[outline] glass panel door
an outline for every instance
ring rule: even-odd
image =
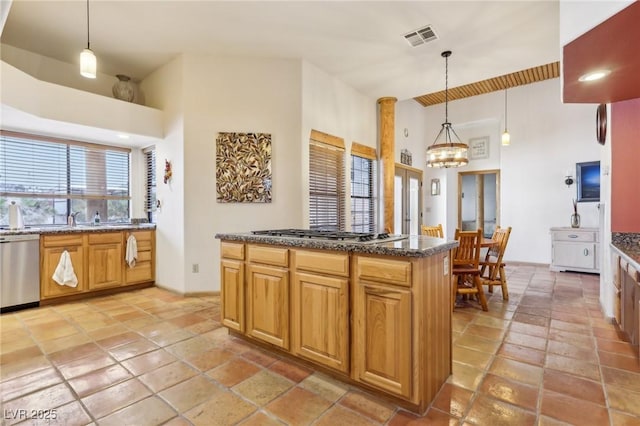
[[[418,235],[420,232],[420,228],[422,216],[421,212],[422,174],[421,170],[406,167],[402,165],[396,164],[395,170],[394,189],[394,234],[405,234]]]
[[[475,230],[482,227],[484,237],[491,237],[496,227],[499,223],[499,214],[500,210],[499,199],[499,170],[485,170],[487,171],[459,172],[458,217],[458,227],[463,230]]]

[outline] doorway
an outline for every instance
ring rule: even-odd
[[[395,164],[394,191],[394,234],[405,234],[418,235],[420,232],[420,227],[422,219],[422,170],[406,166],[402,164]]]
[[[500,222],[500,200],[499,196],[500,192],[500,170],[486,170],[482,171],[458,172],[458,228],[462,230],[474,230],[482,227],[485,238],[491,237],[496,227]]]

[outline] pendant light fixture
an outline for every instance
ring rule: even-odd
[[[82,76],[93,79],[96,78],[96,58],[94,54],[90,48],[89,25],[89,0],[87,0],[87,48],[82,51],[80,55],[80,72]]]
[[[507,129],[507,86],[505,83],[505,120],[504,125],[505,123],[505,129],[503,133],[501,138],[501,142],[503,146],[509,146],[510,144],[510,135]]]
[[[445,121],[442,126],[432,145],[427,148],[427,167],[447,168],[452,167],[459,167],[468,164],[468,145],[461,142],[459,138],[448,119],[448,58],[453,53],[450,51],[445,51],[440,54],[445,58]],[[456,143],[451,135],[455,136]]]

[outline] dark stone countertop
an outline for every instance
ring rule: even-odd
[[[369,254],[411,257],[428,257],[438,253],[450,250],[458,246],[459,242],[424,236],[406,235],[396,236],[404,239],[385,242],[370,241],[364,242],[343,241],[303,238],[283,237],[260,235],[256,235],[249,233],[218,233],[214,237],[221,240],[249,243],[255,243],[314,249],[319,249],[350,252],[362,254]]]
[[[627,261],[634,266],[635,270],[640,270],[640,233],[614,233],[612,235],[612,241],[611,246]]]
[[[23,235],[35,234],[46,235],[56,235],[80,233],[101,233],[123,231],[128,230],[132,231],[143,230],[155,230],[156,224],[142,223],[140,224],[107,224],[94,226],[88,225],[79,225],[74,227],[66,226],[51,226],[29,227],[22,229],[14,230],[4,229],[0,229],[0,236]]]

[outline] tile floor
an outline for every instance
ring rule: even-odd
[[[220,325],[218,297],[184,298],[157,288],[1,315],[0,384],[2,424],[109,425],[283,425],[402,425],[415,424],[480,425],[640,425],[640,366],[631,346],[619,338],[614,327],[602,318],[598,303],[598,276],[549,272],[547,268],[521,265],[508,268],[511,301],[503,303],[499,288],[490,298],[490,312],[482,312],[475,304],[456,309],[453,319],[454,332],[453,373],[424,417],[417,416],[370,395],[285,360],[270,355],[229,335]]]

